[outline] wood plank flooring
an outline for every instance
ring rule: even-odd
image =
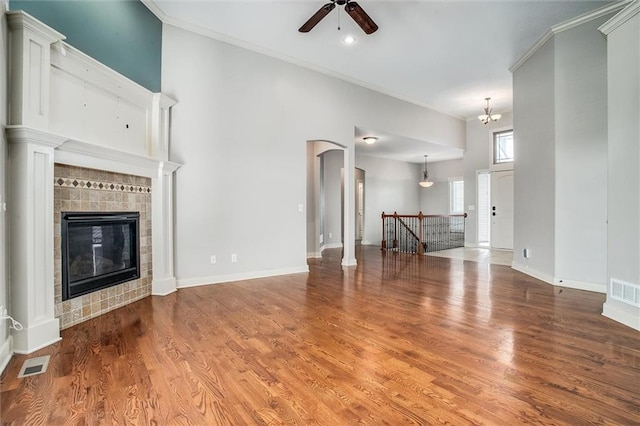
[[[16,376],[26,356],[15,356],[1,378],[1,424],[32,425],[267,425],[290,424],[316,425],[387,424],[518,425],[640,424],[640,333],[601,316],[604,295],[576,290],[555,288],[506,267],[435,257],[385,253],[371,246],[358,251],[359,267],[342,270],[336,249],[321,259],[310,260],[310,273],[184,289],[165,297],[151,297],[61,332],[63,341],[28,356],[52,355],[47,373],[18,380]]]

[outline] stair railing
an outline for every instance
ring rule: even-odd
[[[389,215],[382,212],[382,234],[381,249],[401,252],[422,254],[428,252],[460,247],[464,247],[464,238],[466,214],[446,215],[423,215],[421,211],[418,215],[400,215],[395,212]]]

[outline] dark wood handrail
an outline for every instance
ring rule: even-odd
[[[392,214],[387,214],[383,212],[382,217],[383,219],[388,217],[401,218],[416,218],[420,219],[423,218],[446,217],[462,217],[467,218],[467,213],[458,214],[444,215],[425,215],[420,212],[419,214],[415,215],[407,215],[397,214],[399,213],[395,212]]]

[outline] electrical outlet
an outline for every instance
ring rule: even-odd
[[[232,255],[231,253],[231,261],[232,263],[236,263],[238,261],[237,254],[233,253]]]
[[[210,263],[212,264],[216,264],[217,260],[215,255],[211,255],[210,258]]]
[[[332,233],[329,233],[328,235],[329,239],[332,239]]]

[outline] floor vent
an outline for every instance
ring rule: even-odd
[[[22,378],[44,373],[47,369],[50,358],[50,354],[46,356],[38,357],[25,360],[22,366],[18,375],[18,378]]]
[[[633,306],[640,307],[640,286],[636,284],[629,283],[618,279],[611,278],[610,283],[610,296],[611,298],[625,303]]]

